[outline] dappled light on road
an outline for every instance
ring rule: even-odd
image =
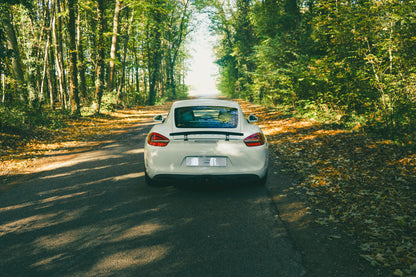
[[[134,239],[143,236],[149,236],[155,233],[156,232],[166,230],[167,226],[164,226],[156,222],[148,222],[135,226],[131,227],[125,230],[117,237],[111,240],[116,242],[118,241]]]
[[[152,263],[162,259],[167,255],[169,251],[169,247],[156,245],[158,246],[147,247],[130,250],[122,251],[119,252],[106,257],[99,261],[97,263],[91,270],[84,273],[87,275],[111,275],[129,268],[133,269],[137,267]]]
[[[200,272],[217,263],[219,272],[225,272],[226,264],[240,263],[239,257],[229,256],[225,259],[213,257],[192,257],[188,254],[196,249],[206,249],[218,253],[219,257],[229,254],[223,245],[234,248],[262,268],[285,268],[279,263],[270,264],[248,250],[261,248],[265,252],[284,251],[285,247],[276,240],[287,236],[282,226],[266,227],[267,235],[260,235],[272,245],[252,239],[261,231],[239,232],[251,226],[264,224],[260,216],[269,205],[260,188],[237,183],[226,186],[210,186],[206,184],[179,186],[148,187],[144,185],[143,143],[155,114],[166,114],[167,106],[146,108],[136,112],[118,113],[129,122],[123,124],[117,116],[111,119],[90,119],[91,126],[84,122],[84,131],[107,126],[95,140],[77,145],[80,140],[75,133],[60,150],[53,149],[47,156],[56,155],[54,159],[43,160],[41,152],[36,153],[37,168],[25,169],[26,181],[18,182],[6,187],[0,197],[0,234],[1,254],[6,257],[0,264],[0,268],[8,268],[15,273],[30,272],[36,276],[71,272],[77,275],[116,275],[120,272],[133,275],[138,272],[150,273],[166,264],[161,275],[185,273],[187,267],[200,268]],[[278,111],[242,102],[245,114],[256,114],[270,144],[270,175],[268,185],[272,200],[280,205],[280,217],[307,237],[317,227],[335,228],[342,223],[348,225],[351,233],[356,232],[358,244],[367,260],[380,258],[387,263],[396,257],[405,263],[411,262],[409,254],[414,252],[415,239],[408,235],[414,229],[414,191],[409,184],[415,183],[416,157],[411,151],[387,141],[378,141],[365,136],[357,130],[351,131],[327,124],[291,117]],[[336,245],[342,236],[335,232],[326,238]],[[10,159],[3,164],[13,163],[13,159],[23,159],[23,154],[10,154]],[[277,192],[273,186],[282,186],[286,179],[289,184]],[[146,259],[142,256],[144,252],[154,254]],[[308,200],[303,203],[298,201],[298,197]],[[187,240],[197,241],[192,246]],[[226,204],[227,210],[218,210]],[[288,180],[295,175],[296,181]]]
[[[162,276],[174,275],[187,276],[199,276],[214,269],[220,274],[227,274],[232,266],[232,271],[253,274],[260,272],[269,275],[274,272],[303,272],[299,256],[290,244],[284,229],[273,216],[273,211],[263,187],[235,183],[218,186],[203,184],[191,187],[180,186],[148,187],[144,181],[143,145],[149,126],[137,126],[128,133],[120,135],[117,142],[104,143],[96,149],[75,155],[61,163],[47,164],[31,176],[31,179],[0,195],[0,254],[6,258],[0,261],[0,269],[7,274],[39,276],[51,275],[110,276],[124,275],[137,276],[148,276],[157,272]]]
[[[1,159],[0,166],[0,175],[14,175],[20,170],[24,170],[28,173],[33,172],[35,166],[43,165],[32,162],[43,157],[55,158],[61,156],[67,156],[70,154],[77,154],[85,152],[104,143],[110,144],[114,141],[108,139],[116,134],[122,134],[130,130],[139,124],[142,126],[149,126],[153,125],[152,119],[154,115],[166,113],[167,104],[153,107],[137,107],[136,109],[128,110],[114,111],[100,117],[89,116],[76,119],[66,119],[65,126],[55,130],[53,134],[40,134],[28,140],[19,138],[17,134],[14,142],[14,147],[1,147],[0,152]]]
[[[119,181],[131,179],[135,179],[140,177],[144,177],[145,175],[145,173],[143,172],[140,172],[136,173],[131,173],[120,176],[114,177],[113,180],[115,181]]]

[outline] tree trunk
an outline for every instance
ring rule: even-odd
[[[48,73],[48,81],[49,91],[50,105],[53,110],[55,108],[55,104],[56,96],[58,95],[57,88],[57,84],[56,73],[54,65],[55,54],[52,37],[53,33],[52,34],[49,39],[49,50],[48,65],[49,63],[47,75]],[[53,32],[54,19],[51,19],[51,24],[50,28],[51,28],[50,32]],[[55,4],[50,4],[53,6]],[[55,2],[51,1],[51,3]]]
[[[160,72],[161,60],[159,55],[160,51],[160,50],[156,49],[160,47],[160,33],[157,32],[157,34],[155,34],[154,41],[154,46],[153,51],[149,49],[150,53],[148,68],[149,74],[149,93],[148,104],[150,105],[154,105],[156,101],[157,90],[158,88],[158,84],[160,81]]]
[[[148,105],[154,105],[156,101],[156,97],[161,79],[160,73],[161,67],[161,60],[162,52],[161,48],[162,44],[161,35],[161,30],[163,17],[161,9],[162,1],[158,0],[154,2],[154,6],[151,12],[150,21],[147,28],[148,50],[147,48],[148,56],[148,61],[149,83],[149,92]]]
[[[140,80],[139,67],[139,63],[138,59],[137,54],[138,51],[134,51],[133,56],[134,54],[134,60],[135,66],[133,70],[134,70],[133,72],[135,80],[136,89],[136,93],[139,94],[141,90],[140,89]],[[136,49],[135,46],[134,49]]]
[[[81,17],[79,11],[78,14],[78,23],[79,21],[77,28],[77,46],[78,62],[79,82],[79,95],[85,99],[88,98],[86,88],[86,78],[85,65],[84,50],[83,39],[81,34],[80,21]]]
[[[134,9],[129,20],[129,24],[128,26],[127,33],[125,34],[123,54],[122,66],[122,70],[120,84],[118,90],[117,96],[117,100],[120,104],[122,101],[122,97],[123,91],[125,84],[125,75],[126,62],[128,46],[129,39],[131,31],[131,27],[134,19]],[[127,6],[127,14],[129,13],[129,9]]]
[[[98,20],[97,29],[97,53],[96,70],[95,93],[95,101],[94,105],[96,114],[100,114],[101,104],[104,88],[104,76],[105,66],[104,62],[105,54],[105,46],[104,29],[105,21],[104,17],[105,9],[105,0],[97,0],[98,5],[97,8],[97,22]]]
[[[2,96],[1,103],[4,104],[5,100],[5,76],[4,74],[1,74],[2,84]]]
[[[63,50],[62,31],[62,23],[60,18],[55,15],[60,14],[61,13],[59,0],[58,0],[55,6],[56,10],[53,16],[54,20],[52,21],[54,22],[52,30],[53,34],[55,49],[55,53],[56,67],[59,84],[60,94],[60,99],[63,110],[67,107],[67,90],[65,74],[64,68]]]
[[[48,63],[49,64],[48,69],[47,75],[49,91],[50,105],[53,110],[55,107],[55,99],[57,94],[56,75],[54,68],[52,65],[54,64],[54,51],[53,46],[50,45],[49,48],[50,48],[49,52]],[[51,40],[50,43],[51,45]]]
[[[180,22],[179,28],[178,39],[173,38],[170,33],[170,44],[168,56],[167,75],[168,87],[170,91],[173,98],[177,97],[176,96],[176,84],[174,76],[175,72],[175,67],[177,63],[178,54],[181,47],[183,41],[187,34],[185,32],[185,27],[186,21],[188,17],[188,12],[189,0],[187,0],[183,3],[184,7]],[[175,24],[175,22],[171,22],[171,25]],[[173,14],[172,17],[173,19]]]
[[[26,102],[27,98],[27,94],[24,83],[25,85],[24,73],[21,64],[21,60],[16,34],[8,6],[9,5],[3,5],[5,6],[2,23],[5,29],[5,34],[6,38],[7,48],[12,54],[10,58],[11,62],[12,71],[14,79],[17,81],[17,91],[19,95],[21,101]]]
[[[71,112],[74,115],[80,115],[80,106],[78,90],[78,83],[77,60],[76,37],[76,18],[75,11],[77,3],[77,0],[68,0],[69,18],[68,22],[69,38],[69,50],[70,60],[69,62],[70,86]]]
[[[46,81],[47,74],[49,62],[49,51],[50,45],[49,47],[50,39],[50,31],[48,30],[47,38],[46,42],[44,58],[43,65],[43,70],[40,87],[40,94],[43,98],[44,93],[44,89]]]
[[[119,27],[119,16],[121,7],[120,6],[120,0],[116,0],[115,3],[115,7],[113,21],[113,28],[112,41],[110,53],[109,71],[108,90],[111,91],[113,90],[115,79],[114,74],[115,76],[115,65],[117,48]]]

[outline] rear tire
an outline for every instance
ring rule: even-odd
[[[148,186],[158,186],[158,182],[157,182],[150,177],[147,173],[145,169],[145,181]]]
[[[265,175],[265,176],[261,178],[257,181],[257,185],[262,186],[263,186],[267,183],[268,173],[267,171]]]

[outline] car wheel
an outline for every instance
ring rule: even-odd
[[[268,175],[266,171],[266,173],[265,176],[261,178],[257,181],[257,185],[262,186],[264,186],[266,184]]]

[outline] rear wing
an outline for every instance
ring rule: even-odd
[[[178,132],[170,133],[170,137],[171,136],[183,135],[185,141],[188,141],[188,135],[208,134],[225,135],[226,137],[226,141],[229,141],[229,137],[232,135],[233,136],[244,136],[244,134],[242,133],[237,132],[221,131],[185,131],[183,132]]]

